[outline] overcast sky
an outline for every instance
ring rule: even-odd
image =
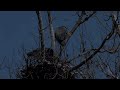
[[[17,50],[21,48],[23,44],[24,44],[26,48],[36,47],[34,46],[36,45],[32,42],[34,42],[32,36],[32,32],[37,31],[37,24],[35,14],[33,11],[0,11],[0,57],[1,61],[6,55],[10,60],[14,53],[16,57],[17,51]],[[2,69],[1,71],[0,69],[0,78],[7,78],[7,74],[4,72],[8,72]]]

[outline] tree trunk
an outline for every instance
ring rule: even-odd
[[[41,60],[45,60],[45,50],[44,37],[44,33],[42,25],[42,17],[41,12],[37,11],[36,12],[38,20],[38,24],[39,28],[38,27],[39,35],[39,48],[41,48],[41,55],[43,59]]]
[[[53,50],[54,52],[55,50],[55,37],[53,28],[52,23],[52,19],[51,12],[49,11],[47,11],[48,16],[49,26],[51,38],[51,46]]]

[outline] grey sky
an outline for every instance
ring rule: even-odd
[[[33,41],[32,34],[30,34],[36,30],[37,32],[37,24],[35,14],[33,11],[0,11],[0,57],[1,61],[6,55],[10,60],[13,55],[13,52],[14,50],[16,55],[17,53],[17,49],[19,49],[22,47],[23,43],[27,49],[28,48],[35,47]],[[7,75],[8,74],[4,73],[4,75],[1,75],[0,78],[2,77],[6,77],[7,79]],[[3,71],[0,71],[0,74],[3,74],[1,73],[6,71],[1,70]]]

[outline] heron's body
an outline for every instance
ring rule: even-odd
[[[62,27],[58,27],[55,32],[55,37],[59,44],[63,46],[65,45],[62,43],[66,38],[67,36],[67,28],[64,26],[60,26]]]

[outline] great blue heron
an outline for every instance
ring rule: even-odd
[[[61,46],[65,46],[65,43],[61,43],[66,39],[68,33],[67,30],[68,29],[64,26],[59,26],[61,27],[57,27],[55,31],[55,37],[58,42]]]

